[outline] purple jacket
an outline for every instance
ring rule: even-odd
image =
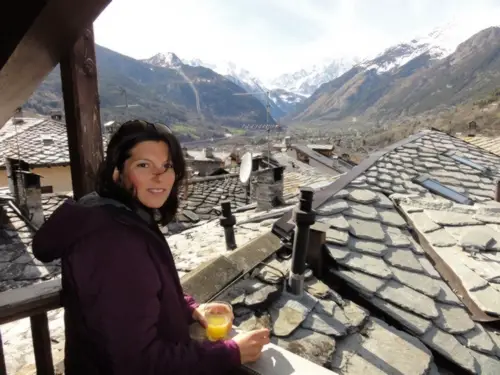
[[[189,326],[196,303],[190,296],[184,295],[169,246],[155,224],[147,221],[149,217],[134,212],[117,202],[90,194],[76,203],[70,200],[59,207],[35,235],[33,242],[33,251],[37,259],[47,262],[62,258],[62,301],[65,311],[66,346],[65,351],[65,370],[67,375],[169,375],[196,375],[225,374],[240,365],[239,349],[234,341],[200,343],[189,339]]]

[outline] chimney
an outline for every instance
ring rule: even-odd
[[[26,209],[28,216],[28,218],[35,227],[40,228],[45,220],[43,211],[42,200],[41,180],[41,176],[37,174],[29,172],[31,173],[24,173],[24,177],[26,194]]]
[[[256,211],[260,211],[269,210],[273,208],[284,204],[283,194],[284,186],[284,177],[283,179],[284,166],[279,166],[277,167],[269,168],[255,172],[251,184],[251,192],[253,197],[257,202]]]
[[[221,203],[222,213],[220,220],[220,225],[224,228],[226,247],[227,251],[237,249],[235,238],[234,226],[236,222],[235,216],[231,213],[231,204],[229,200],[226,200]]]
[[[23,111],[22,107],[18,107],[15,111],[13,116],[12,121],[15,124],[20,124],[24,123],[23,116]]]
[[[185,178],[183,183],[184,185],[184,192],[183,190],[184,195],[183,199],[186,200],[187,200],[188,196],[188,189],[189,181],[192,179],[193,175],[193,170],[192,168],[188,166],[186,169],[186,173]]]
[[[252,172],[258,171],[260,165],[261,159],[260,157],[256,157],[252,159]]]
[[[10,193],[14,196],[16,204],[24,215],[38,228],[43,224],[44,220],[42,201],[41,176],[29,171],[29,164],[21,160],[6,158],[6,166]]]
[[[284,140],[285,145],[287,149],[291,147],[292,143],[291,141],[291,137],[290,136],[286,136]]]
[[[29,164],[21,160],[17,159],[10,158],[6,158],[5,165],[6,163],[6,170],[7,174],[9,191],[14,198],[15,202],[18,207],[21,205],[21,201],[25,202],[24,195],[24,190],[22,182],[20,179],[20,172],[29,172]]]
[[[477,129],[477,123],[474,121],[470,121],[468,125],[468,136],[470,137],[474,137],[476,135]]]
[[[288,283],[288,288],[289,292],[297,296],[302,296],[304,287],[304,274],[306,270],[306,260],[309,243],[309,236],[310,226],[315,223],[315,213],[312,209],[312,205],[314,190],[311,188],[302,188],[299,204],[294,210],[293,215],[296,226],[293,244],[291,268]]]
[[[208,158],[213,158],[213,148],[211,147],[206,147],[205,150],[205,157]]]
[[[496,182],[496,186],[495,199],[497,202],[500,202],[500,180],[499,178]]]

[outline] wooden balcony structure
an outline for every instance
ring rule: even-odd
[[[24,104],[47,75],[59,64],[61,72],[63,98],[68,137],[73,192],[75,200],[93,190],[94,180],[98,166],[103,157],[94,37],[93,22],[112,0],[19,0],[10,4],[13,13],[0,26],[0,127],[15,113],[16,109]],[[0,325],[30,317],[36,375],[55,375],[55,370],[52,355],[50,335],[47,312],[63,307],[60,298],[61,280],[54,280],[0,293]],[[2,338],[0,332],[0,375],[7,374]],[[233,374],[256,373],[243,366]],[[199,302],[205,302],[203,298],[199,298]]]
[[[61,72],[63,96],[69,146],[73,191],[76,198],[91,191],[96,170],[103,156],[99,101],[93,27],[93,22],[112,0],[18,0],[9,2],[10,13],[0,25],[0,124],[4,124],[13,114],[17,107],[22,106],[48,74],[59,64]],[[60,289],[60,280],[48,282],[0,293],[0,325],[24,318],[30,317],[37,375],[54,375],[54,366],[52,357],[47,312],[61,306],[59,297]],[[0,336],[0,374],[6,374],[6,367],[2,341]]]

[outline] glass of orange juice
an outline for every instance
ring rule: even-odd
[[[231,304],[224,302],[220,302],[216,301],[208,304],[204,306],[203,311],[204,316],[207,322],[206,332],[207,338],[211,341],[215,341],[223,339],[227,337],[231,329],[232,325],[233,313]]]

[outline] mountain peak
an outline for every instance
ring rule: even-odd
[[[183,63],[181,59],[173,52],[169,52],[165,53],[159,53],[148,59],[144,60],[146,62],[153,65],[168,68],[177,68],[182,67]]]

